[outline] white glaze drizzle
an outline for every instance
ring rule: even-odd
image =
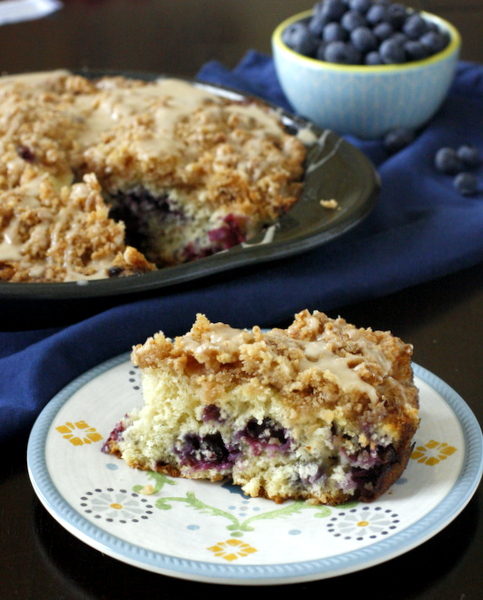
[[[315,170],[319,168],[331,159],[337,152],[342,142],[344,141],[343,138],[338,138],[334,146],[330,152],[319,160],[309,165],[307,169],[307,174],[309,174]],[[316,143],[323,149],[325,146],[328,135],[332,132],[329,130],[325,130]]]
[[[340,356],[332,352],[325,341],[319,338],[312,341],[300,340],[273,333],[269,331],[266,335],[266,339],[300,350],[302,355],[299,360],[297,369],[299,373],[314,369],[324,372],[329,378],[333,379],[344,393],[350,393],[354,391],[367,395],[371,400],[376,401],[378,397],[374,386],[362,380],[355,369],[351,368],[348,363],[353,357],[349,356]],[[221,323],[211,324],[209,332],[201,342],[195,341],[189,333],[181,338],[183,347],[202,363],[209,362],[211,355],[215,352],[225,352],[235,356],[240,352],[242,344],[254,342],[253,334],[245,330],[237,329]],[[378,353],[373,357],[384,365],[388,361]]]
[[[72,103],[64,108],[76,120],[81,119],[82,127],[76,140],[82,149],[103,143],[102,136],[114,126],[146,114],[155,122],[152,128],[133,142],[140,157],[176,151],[177,145],[173,133],[176,123],[209,101],[215,106],[223,101],[220,97],[204,89],[179,79],[163,78],[138,87],[117,87],[108,79],[98,85],[98,92],[74,95]],[[257,122],[256,136],[282,136],[284,132],[275,113],[268,112],[254,104],[238,104],[224,108],[229,112]],[[5,95],[9,89],[20,87],[35,88],[70,75],[68,71],[59,70],[50,72],[20,74],[0,77],[0,94]],[[17,234],[18,223],[14,217],[0,240],[0,261],[21,261],[23,243]],[[77,273],[66,264],[67,270],[66,281],[104,278],[106,265],[100,261],[93,275],[87,276]],[[24,185],[23,204],[39,205],[36,199],[41,181],[40,177]],[[64,211],[55,217],[59,224],[73,215]],[[269,227],[262,243],[270,243],[274,230]],[[51,224],[47,216],[45,223],[39,224],[38,235],[43,227],[46,233]],[[43,266],[34,265],[34,271],[39,275]],[[55,237],[57,226],[52,233]]]

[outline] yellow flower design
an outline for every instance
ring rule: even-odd
[[[101,435],[96,430],[94,427],[90,427],[85,421],[79,421],[74,423],[68,422],[61,426],[56,427],[56,430],[66,439],[72,444],[76,446],[81,446],[85,444],[90,444],[93,442],[97,442],[103,439]]]
[[[220,542],[214,546],[206,548],[216,554],[214,555],[230,562],[234,561],[247,556],[258,551],[248,544],[234,538],[226,540],[225,542]]]
[[[417,446],[413,452],[411,458],[429,466],[434,466],[445,460],[457,451],[457,448],[449,445],[447,443],[431,440],[423,446]]]

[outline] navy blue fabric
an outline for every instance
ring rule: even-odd
[[[286,319],[304,308],[329,311],[349,303],[384,295],[474,265],[483,260],[483,190],[473,197],[463,197],[453,189],[451,178],[437,173],[433,166],[433,154],[443,145],[476,144],[483,155],[483,65],[461,62],[448,98],[438,113],[409,147],[390,157],[385,155],[381,142],[365,142],[352,138],[347,138],[369,156],[379,170],[383,189],[377,207],[362,224],[344,236],[326,245],[298,256],[224,274],[194,283],[181,289],[160,292],[158,297],[118,306],[71,326],[47,330],[23,332],[0,332],[0,441],[30,427],[42,408],[64,386],[82,373],[109,358],[127,351],[160,328],[170,335],[183,334],[191,325],[197,312],[205,313],[212,321],[222,320],[238,327],[255,325],[268,326]],[[205,64],[198,79],[230,86],[259,96],[289,108],[277,81],[271,58],[251,50],[233,71],[216,62]]]

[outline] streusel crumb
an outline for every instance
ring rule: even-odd
[[[94,81],[65,71],[0,77],[0,279],[13,282],[78,280],[130,274],[196,259],[237,245],[277,219],[299,198],[304,170],[305,148],[297,138],[286,133],[276,112],[259,103],[229,101],[183,81],[170,79],[148,82],[108,76]],[[121,257],[130,256],[132,269]]]

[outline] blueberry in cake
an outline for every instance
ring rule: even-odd
[[[132,361],[142,372],[144,405],[123,418],[110,434],[103,451],[121,457],[129,466],[194,479],[220,480],[230,477],[248,496],[269,498],[277,502],[292,499],[335,505],[354,499],[371,502],[389,488],[403,472],[411,452],[413,437],[418,427],[418,391],[414,384],[411,363],[412,347],[387,332],[359,329],[340,318],[331,319],[321,312],[301,311],[287,329],[239,330],[222,323],[212,323],[203,315],[198,315],[191,331],[173,341],[160,332],[132,350]]]
[[[140,80],[114,76],[92,80],[62,70],[51,72],[0,77],[0,280],[14,282],[69,281],[131,275],[200,258],[239,244],[274,222],[299,198],[304,171],[305,147],[297,137],[286,132],[278,113],[259,101],[227,99],[180,79]]]

